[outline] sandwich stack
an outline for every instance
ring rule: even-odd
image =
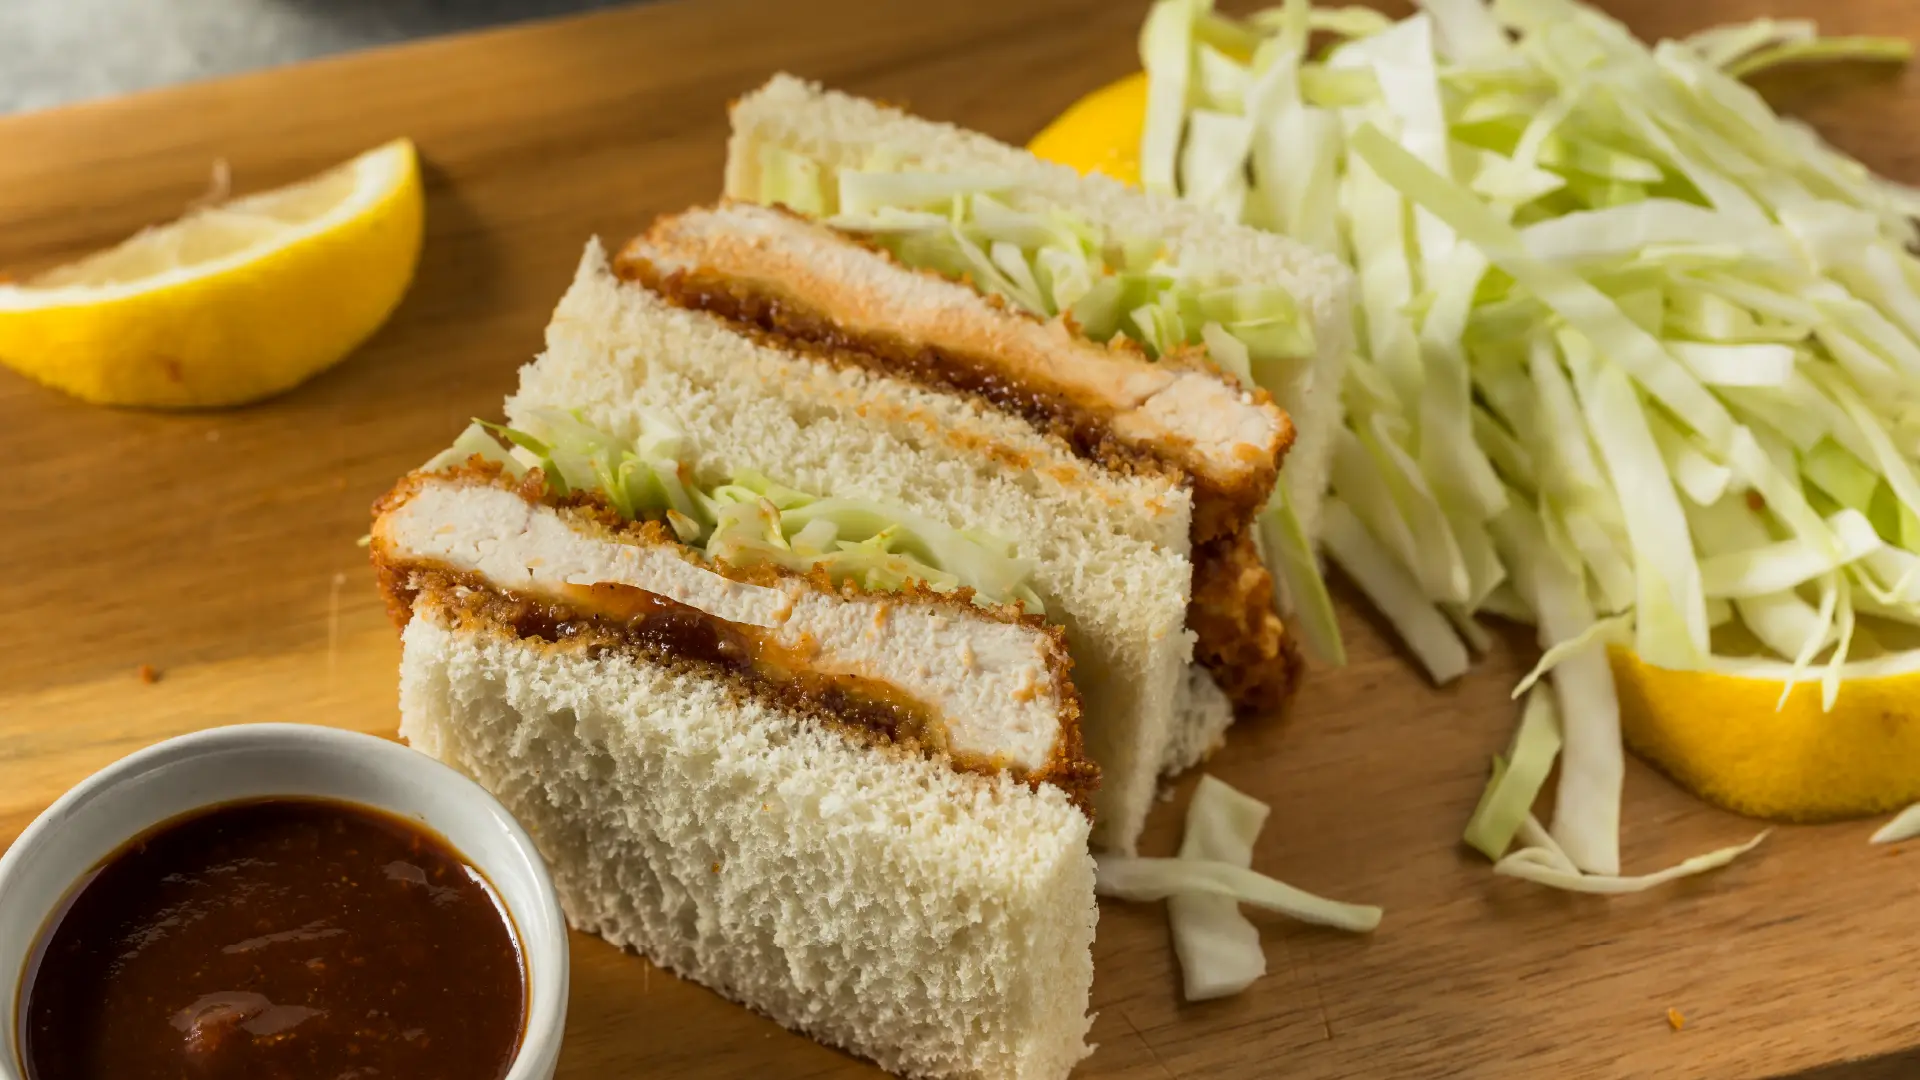
[[[1248,524],[1284,483],[1303,517],[1318,500],[1345,341],[1345,283],[1338,268],[1282,240],[1037,160],[991,140],[781,77],[736,105],[724,202],[663,219],[612,257],[592,242],[499,426],[477,424],[377,504],[372,554],[402,639],[402,734],[416,747],[471,774],[502,799],[541,844],[572,922],[784,1023],[908,1077],[1062,1078],[1085,1054],[1095,908],[1091,846],[1131,851],[1161,775],[1203,757],[1233,718],[1276,713],[1299,674],[1277,594]]]

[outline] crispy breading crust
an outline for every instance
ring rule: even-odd
[[[638,238],[615,256],[615,273],[681,307],[707,312],[740,328],[770,334],[783,347],[812,344],[824,350],[802,350],[830,363],[857,367],[980,399],[989,406],[1021,417],[1040,432],[1060,437],[1077,455],[1121,472],[1179,476],[1194,485],[1194,539],[1197,544],[1231,534],[1265,503],[1296,430],[1264,389],[1245,391],[1257,405],[1274,409],[1281,423],[1273,455],[1250,453],[1236,461],[1242,472],[1223,479],[1190,441],[1171,436],[1141,439],[1116,434],[1112,404],[1060,387],[1036,385],[1028,372],[995,356],[908,342],[894,335],[850,331],[809,305],[710,268],[663,273],[639,251]],[[1132,340],[1102,346],[1114,363],[1187,369],[1225,378],[1200,349],[1182,349],[1152,362]],[[948,281],[934,272],[901,265],[892,254],[860,237],[833,232],[904,272]],[[1005,318],[1043,322],[990,293],[982,298]],[[662,218],[648,236],[657,237],[674,219]],[[782,207],[774,211],[805,221]],[[662,235],[660,244],[670,250],[674,245]]]
[[[1207,668],[1242,718],[1273,716],[1283,711],[1300,679],[1302,665],[1299,653],[1274,608],[1272,575],[1260,558],[1249,531],[1244,528],[1237,534],[1196,546],[1194,553],[1194,590],[1188,613],[1188,626],[1196,633],[1195,660]]]
[[[1013,605],[975,605],[969,588],[941,594],[916,581],[896,591],[867,591],[847,582],[837,587],[820,568],[804,575],[773,566],[738,567],[699,559],[700,565],[735,581],[770,586],[797,579],[818,591],[882,597],[890,604],[946,608],[960,617],[1021,624],[1044,635],[1046,663],[1058,701],[1059,733],[1044,765],[1036,770],[1010,769],[1005,762],[979,755],[951,752],[906,724],[876,722],[872,713],[831,707],[808,684],[780,682],[738,667],[680,654],[658,635],[640,635],[637,626],[581,610],[577,606],[500,589],[477,576],[405,557],[388,549],[377,531],[370,552],[378,583],[396,626],[403,627],[423,604],[460,627],[510,635],[543,648],[614,650],[660,662],[692,665],[746,694],[797,711],[877,747],[946,758],[956,769],[987,774],[1008,771],[1027,784],[1048,783],[1060,788],[1091,818],[1091,796],[1099,781],[1099,768],[1084,756],[1081,699],[1070,677],[1072,662],[1062,629]],[[400,507],[428,481],[460,480],[511,490],[528,501],[556,508],[578,528],[620,542],[685,549],[661,523],[627,520],[595,492],[575,492],[564,498],[551,496],[538,468],[516,481],[498,465],[475,457],[466,463],[431,472],[411,472],[373,504],[375,519]],[[724,629],[733,625],[662,598],[662,602]],[[891,693],[892,705],[914,707],[902,694]]]

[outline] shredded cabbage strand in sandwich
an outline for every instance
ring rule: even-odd
[[[599,493],[623,518],[659,521],[669,526],[682,543],[716,561],[739,567],[770,565],[805,573],[819,568],[837,583],[850,582],[869,590],[896,591],[915,581],[941,593],[970,587],[978,604],[1020,603],[1028,613],[1044,614],[1044,606],[1029,584],[1032,565],[1015,557],[1011,544],[983,534],[961,530],[869,500],[819,497],[778,484],[752,469],[737,471],[722,484],[702,485],[682,459],[687,453],[686,436],[669,417],[646,409],[642,434],[630,443],[589,424],[576,412],[538,408],[517,429],[475,420],[446,450],[423,466],[429,470],[457,465],[478,456],[520,477],[529,467],[540,467],[550,490],[563,497],[575,491]],[[495,433],[512,445],[511,453],[494,438]]]
[[[1207,0],[1160,0],[1144,26],[1140,50],[1150,79],[1140,175],[1227,214],[1341,255],[1357,272],[1359,355],[1350,366],[1325,542],[1440,682],[1459,675],[1485,635],[1476,617],[1492,613],[1536,625],[1558,707],[1555,739],[1530,729],[1496,775],[1469,839],[1501,858],[1557,750],[1561,775],[1549,841],[1501,859],[1503,871],[1562,888],[1622,892],[1720,864],[1746,844],[1647,878],[1619,879],[1618,824],[1624,757],[1606,642],[1617,637],[1653,666],[1779,680],[1817,682],[1827,709],[1849,679],[1910,665],[1911,627],[1920,625],[1920,262],[1912,254],[1920,192],[1877,177],[1799,123],[1779,117],[1739,78],[1781,62],[1907,59],[1911,47],[1884,39],[1819,39],[1811,23],[1762,19],[1648,47],[1612,18],[1573,0],[1422,0],[1420,14],[1397,22],[1294,0],[1240,22],[1215,14]]]
[[[1032,195],[995,176],[913,171],[881,157],[864,168],[833,171],[788,149],[761,146],[763,197],[879,244],[908,266],[967,281],[984,293],[998,296],[1043,319],[1066,317],[1084,335],[1096,341],[1132,340],[1154,358],[1182,349],[1204,348],[1219,367],[1249,385],[1271,383],[1280,372],[1313,352],[1311,333],[1289,292],[1269,284],[1226,284],[1212,274],[1173,262],[1159,242],[1106,236],[1072,212]]]

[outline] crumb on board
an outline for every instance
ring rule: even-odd
[[[141,682],[148,685],[156,684],[161,678],[161,671],[151,663],[138,665],[137,675]]]
[[[1667,1008],[1666,1013],[1666,1019],[1671,1029],[1676,1032],[1682,1030],[1685,1024],[1685,1017],[1677,1008]]]
[[[215,158],[211,165],[208,188],[187,204],[187,212],[191,213],[219,206],[230,199],[232,194],[232,182],[230,162],[223,158]]]
[[[332,577],[329,590],[327,628],[327,666],[330,678],[335,670],[339,651],[340,623],[340,603],[341,591],[347,579],[344,572],[336,571]]]

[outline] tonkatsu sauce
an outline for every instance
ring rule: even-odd
[[[498,1080],[507,1073],[522,1037],[526,1005],[524,962],[509,918],[484,876],[438,836],[410,821],[342,801],[288,798],[226,804],[169,821],[130,842],[98,866],[43,933],[23,986],[21,1023],[28,1080],[130,1080],[137,1077],[225,1080],[330,1080],[405,1077],[411,1080]]]

